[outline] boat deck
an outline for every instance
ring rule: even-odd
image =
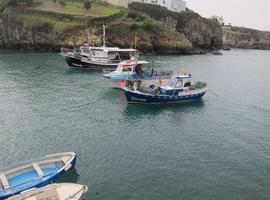
[[[15,192],[21,190],[21,189],[31,187],[31,185],[33,185],[37,184],[42,181],[42,177],[46,177],[46,179],[48,179],[56,174],[57,174],[58,168],[56,167],[45,167],[40,169],[42,170],[39,172],[38,172],[34,169],[30,171],[27,171],[25,172],[9,178],[7,180],[9,187],[8,191],[9,190]],[[7,187],[5,190],[3,187],[0,187],[0,194],[3,193],[5,193],[7,191]],[[39,176],[41,172],[43,176]]]
[[[22,174],[20,174],[9,179],[8,180],[9,184],[11,187],[15,187],[19,185],[32,184],[36,181],[32,181],[32,180],[37,179],[40,177],[36,171],[35,170],[31,170],[33,171],[26,172]],[[42,171],[43,172],[45,176],[51,176],[57,173],[58,168],[43,168]],[[39,180],[35,180],[37,181]]]

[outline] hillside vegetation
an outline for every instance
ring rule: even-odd
[[[69,47],[78,46],[90,41],[92,45],[99,45],[101,42],[102,31],[101,27],[104,22],[107,26],[107,37],[108,45],[123,47],[134,47],[134,39],[136,34],[137,42],[137,48],[143,52],[152,53],[179,53],[184,54],[203,53],[209,50],[222,48],[222,31],[217,21],[204,18],[190,10],[179,13],[175,13],[159,6],[135,3],[131,4],[130,9],[122,8],[102,3],[92,1],[90,10],[85,10],[83,0],[64,1],[64,5],[60,1],[50,0],[29,0],[31,3],[20,2],[15,6],[10,5],[9,0],[2,4],[0,16],[0,46],[3,47],[30,50],[59,51],[62,46]],[[19,1],[29,1],[27,0],[16,0]]]

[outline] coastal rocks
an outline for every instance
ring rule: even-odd
[[[69,46],[69,47],[83,44],[86,39],[85,32],[83,31],[71,29],[66,29],[58,32],[54,30],[50,23],[42,22],[36,22],[30,25],[26,25],[24,21],[17,17],[12,15],[6,15],[2,14],[0,17],[0,47],[13,49],[30,51],[34,50],[43,51],[58,51],[63,46]]]
[[[234,48],[258,49],[261,49],[270,50],[270,32],[260,31],[257,30],[240,27],[235,27],[225,26],[222,28],[223,36],[223,42],[227,47]]]
[[[177,28],[178,32],[184,32],[184,33],[191,42],[192,43],[194,47],[205,49],[219,49],[223,47],[222,34],[222,30],[217,21],[215,20],[211,20],[203,18],[199,16],[198,17],[196,13],[192,13],[186,16],[182,14],[178,21]]]
[[[180,13],[173,12],[168,10],[167,9],[157,5],[148,4],[132,3],[129,7],[134,10],[150,17],[156,20],[165,24],[170,28],[174,30],[179,33],[184,35],[187,40],[192,44],[192,48],[212,50],[215,49],[219,49],[223,47],[222,34],[222,30],[217,20],[213,19],[207,19],[202,17],[198,14],[188,9]]]
[[[0,18],[0,45],[3,47],[15,47],[20,45],[21,40],[21,36],[20,31],[23,27],[23,25],[16,17],[1,15]]]
[[[170,31],[162,30],[162,27],[155,25],[153,30],[138,30],[134,33],[127,24],[122,23],[120,24],[115,24],[107,28],[107,40],[114,45],[121,47],[135,47],[135,33],[136,35],[136,42],[137,40],[136,48],[141,51],[147,53],[187,53],[191,53],[188,50],[192,49],[192,45],[188,39],[182,34],[175,31]],[[159,30],[158,34],[154,30]]]

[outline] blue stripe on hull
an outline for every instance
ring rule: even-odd
[[[134,93],[129,91],[125,91],[125,93],[128,103],[132,103],[151,104],[162,104],[179,103],[193,101],[199,100],[206,92],[199,93],[197,94],[182,96],[153,96],[141,94]]]
[[[76,68],[87,69],[100,69],[109,68],[107,69],[115,68],[119,65],[117,64],[106,65],[93,63],[84,62],[79,59],[70,57],[65,57],[65,59],[67,63],[70,67]]]

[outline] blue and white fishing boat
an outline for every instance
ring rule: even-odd
[[[198,100],[205,95],[208,90],[205,83],[199,82],[193,82],[190,74],[185,74],[181,75],[176,75],[172,76],[168,83],[162,86],[150,85],[150,87],[146,87],[142,86],[142,82],[138,81],[132,85],[124,88],[126,98],[129,104],[130,103],[155,104],[164,104],[177,103],[193,101]]]
[[[117,88],[122,89],[126,86],[126,81],[141,80],[151,80],[152,84],[154,81],[157,85],[160,79],[169,79],[171,76],[173,72],[171,71],[160,71],[154,70],[153,65],[151,70],[145,70],[145,65],[149,64],[149,62],[143,61],[135,61],[130,60],[126,61],[120,62],[116,70],[112,71],[110,71],[104,70],[105,73],[103,75],[108,81],[109,79],[109,83],[113,88]]]
[[[66,153],[62,153],[49,155],[43,156],[45,157],[35,159],[21,163],[0,172],[0,199],[5,199],[9,197],[20,193],[26,190],[33,188],[37,188],[45,186],[53,182],[59,178],[62,174],[70,169],[75,166],[76,162],[76,153],[72,152],[68,152]]]

